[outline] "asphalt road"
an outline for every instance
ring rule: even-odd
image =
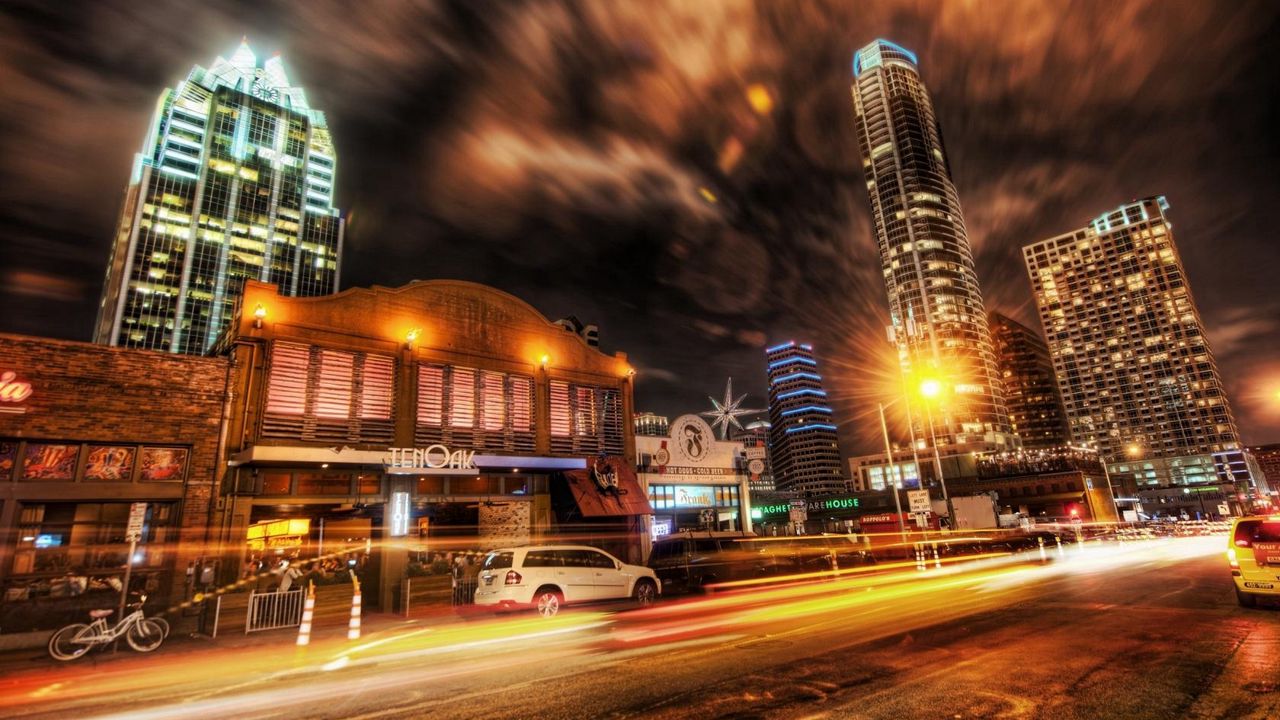
[[[920,572],[915,570],[668,602],[647,610],[581,609],[549,621],[521,615],[429,627],[411,623],[383,630],[354,644],[334,637],[300,652],[290,647],[171,649],[103,664],[31,668],[0,681],[0,717],[88,717],[545,718],[949,718],[1280,718],[1280,610],[1237,608],[1222,557],[1223,538],[1210,537],[1088,548],[1046,564],[999,560]]]

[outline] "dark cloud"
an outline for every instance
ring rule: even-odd
[[[874,450],[873,404],[895,390],[883,333],[885,304],[852,125],[849,85],[851,52],[874,37],[891,37],[918,52],[943,128],[989,305],[1035,324],[1019,247],[1080,226],[1101,212],[1136,197],[1164,193],[1171,202],[1176,234],[1246,441],[1280,440],[1280,373],[1279,307],[1270,288],[1280,255],[1265,210],[1280,189],[1275,167],[1277,8],[1262,3],[960,2],[469,2],[276,3],[6,3],[0,10],[0,229],[6,264],[2,297],[5,330],[87,338],[124,184],[159,91],[248,36],[259,54],[280,50],[291,73],[329,118],[339,150],[338,205],[349,212],[344,285],[399,284],[415,278],[458,277],[493,284],[524,297],[552,317],[571,314],[601,325],[605,347],[625,350],[641,370],[637,407],[672,414],[695,410],[732,375],[740,391],[763,396],[762,345],[775,340],[812,340],[827,370],[850,450]]]

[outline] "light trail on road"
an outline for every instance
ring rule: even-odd
[[[818,578],[796,578],[777,586],[735,588],[705,596],[667,600],[652,608],[617,612],[592,608],[572,609],[551,620],[529,615],[498,616],[426,627],[411,622],[352,644],[339,639],[317,640],[301,651],[286,640],[275,648],[197,648],[189,652],[127,658],[100,665],[57,666],[22,672],[0,682],[0,714],[7,716],[79,714],[89,716],[110,709],[104,717],[161,718],[293,714],[302,706],[315,716],[342,716],[341,701],[383,693],[388,697],[435,702],[430,689],[470,677],[478,684],[518,673],[543,677],[586,671],[636,654],[680,653],[756,638],[826,632],[846,643],[893,634],[1014,604],[1037,593],[1052,593],[1055,582],[1128,568],[1169,565],[1220,551],[1222,539],[1212,537],[1074,546],[1061,558],[1042,564],[1035,552],[1017,556],[1000,555],[920,569],[891,565]]]

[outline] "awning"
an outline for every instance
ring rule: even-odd
[[[634,469],[622,457],[607,458],[587,461],[587,469],[563,472],[572,494],[583,517],[597,517],[646,515],[655,513],[639,483]]]

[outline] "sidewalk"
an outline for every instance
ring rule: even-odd
[[[64,663],[51,659],[45,646],[0,652],[0,679],[23,671],[42,670],[84,665],[94,666],[128,662],[145,658],[160,658],[167,655],[180,655],[184,662],[198,661],[201,655],[234,651],[276,651],[295,648],[299,629],[295,627],[246,634],[242,632],[221,633],[215,638],[187,633],[175,629],[158,650],[145,654],[135,652],[122,641],[117,652],[113,653],[110,648],[95,649],[76,660]],[[408,618],[395,613],[367,612],[363,614],[361,640],[349,642],[354,645],[396,631],[450,626],[463,623],[474,617],[488,617],[475,609],[458,612],[454,607],[443,606],[425,609]],[[328,612],[315,618],[311,638],[312,645],[334,646],[346,642],[349,613]]]

